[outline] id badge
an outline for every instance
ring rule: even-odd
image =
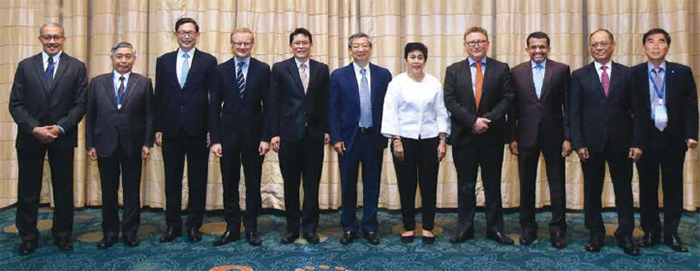
[[[655,113],[654,111],[655,116],[655,120],[656,122],[660,122],[667,123],[668,121],[667,111],[665,105],[661,104],[663,105],[655,105]]]

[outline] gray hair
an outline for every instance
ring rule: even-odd
[[[367,34],[361,32],[351,35],[348,39],[348,48],[352,48],[352,42],[356,39],[362,38],[366,38],[367,39],[370,46],[371,48],[372,46],[372,38],[367,35]]]
[[[45,27],[59,27],[61,30],[61,35],[65,35],[65,31],[64,27],[60,24],[55,22],[49,22],[41,25],[39,29],[39,36],[41,36]]]
[[[121,48],[127,48],[131,49],[134,55],[134,58],[137,54],[137,53],[133,46],[133,45],[128,42],[122,41],[123,42],[119,42],[112,47],[111,50],[110,56],[113,57],[116,51],[117,50]]]

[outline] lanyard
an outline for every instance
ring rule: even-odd
[[[649,78],[650,82],[653,86],[656,93],[658,97],[660,102],[662,103],[665,95],[665,84],[666,78],[664,74],[661,90],[660,91],[658,87],[655,83],[652,77],[652,73],[653,72],[649,71]]]

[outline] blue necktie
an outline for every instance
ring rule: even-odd
[[[238,66],[236,74],[236,82],[239,95],[239,99],[244,97],[245,83],[245,79],[243,75],[243,68],[246,63],[244,62],[240,62],[236,65]]]
[[[183,62],[181,72],[180,84],[181,88],[184,88],[188,74],[189,70],[189,60],[188,62],[189,55],[187,54],[183,54]]]
[[[536,91],[537,97],[539,100],[541,97],[542,88],[543,82],[543,67],[541,64],[537,64],[535,67],[534,79],[534,83]]]
[[[49,57],[48,60],[48,66],[44,76],[44,80],[49,83],[53,76],[53,72],[55,67],[55,63],[53,59],[53,57]]]
[[[373,126],[372,119],[372,113],[371,96],[367,77],[366,76],[366,69],[362,68],[360,72],[362,76],[361,78],[360,91],[360,100],[361,112],[359,126],[365,128],[369,128]]]

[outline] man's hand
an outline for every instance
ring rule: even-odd
[[[210,134],[211,133],[207,132],[206,139],[206,146],[208,149],[211,145]]]
[[[687,146],[689,149],[693,149],[697,147],[698,143],[698,141],[693,139],[688,139],[686,140]]]
[[[273,151],[278,152],[279,152],[280,146],[280,142],[281,140],[279,136],[274,136],[276,137],[271,138],[270,144]]]
[[[342,157],[346,149],[345,146],[344,141],[340,141],[336,143],[335,143],[333,147],[337,153]]]
[[[587,162],[590,156],[587,148],[581,148],[577,150],[577,155],[578,153],[579,159],[583,162]]]
[[[393,155],[398,161],[402,162],[404,159],[404,151],[403,146],[401,140],[397,139],[396,140],[392,140],[393,148]]]
[[[630,148],[628,157],[633,161],[631,162],[637,162],[642,157],[643,151],[639,148]]]
[[[482,117],[478,118],[477,119],[475,123],[474,123],[472,131],[475,133],[480,134],[485,133],[489,128],[488,124],[492,121],[486,118],[480,118]]]
[[[509,144],[509,149],[511,154],[517,156],[518,156],[518,142],[516,141],[511,141]]]
[[[324,136],[324,144],[329,144],[330,142],[330,137],[329,133],[325,133]]]
[[[222,146],[219,142],[219,144],[213,144],[210,148],[211,153],[213,153],[217,158],[221,158],[223,155],[222,150]]]
[[[48,132],[55,138],[57,138],[61,133],[61,131],[58,125],[50,125],[52,126],[48,126]]]
[[[265,156],[265,155],[270,149],[270,145],[269,143],[265,141],[261,141],[259,147],[258,151],[260,156]]]
[[[149,147],[145,146],[143,146],[142,149],[142,159],[144,159],[144,160],[148,158],[150,154],[151,151]]]
[[[565,140],[562,144],[562,157],[566,158],[567,157],[572,153],[572,146],[570,142],[571,141]]]
[[[162,139],[163,133],[161,132],[156,132],[155,137],[155,144],[158,146],[162,146]]]
[[[57,139],[57,135],[52,134],[49,130],[50,126],[43,126],[39,127],[35,127],[32,132],[33,136],[43,143],[51,143],[56,137]]]
[[[88,153],[88,157],[92,160],[94,161],[98,159],[97,155],[96,150],[95,148],[90,148],[92,149],[89,149]]]
[[[439,143],[437,150],[438,156],[438,161],[441,162],[444,158],[446,154],[446,141],[444,140],[440,140]]]

